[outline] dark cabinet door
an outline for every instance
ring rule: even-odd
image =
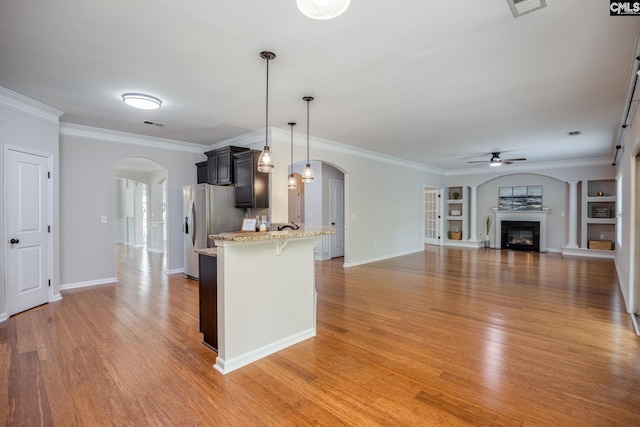
[[[218,156],[214,153],[212,154],[208,154],[207,169],[208,176],[207,183],[214,185],[218,184]]]
[[[269,208],[268,198],[269,194],[269,173],[257,172],[257,164],[261,152],[256,150],[235,154],[234,164],[234,168],[236,187],[236,207],[241,208]]]
[[[203,161],[203,162],[196,163],[197,173],[197,182],[198,184],[207,183],[208,181],[208,174],[207,161]]]
[[[252,153],[250,153],[237,155],[234,161],[235,177],[236,185],[235,192],[236,208],[250,208],[254,207],[253,190],[253,178],[254,174],[253,157]]]
[[[203,343],[217,352],[218,343],[217,308],[217,257],[199,254],[199,302],[200,330],[203,334]]]
[[[233,175],[233,169],[232,154],[231,150],[226,150],[218,153],[217,174],[217,178],[218,184],[223,185],[230,184],[234,182]]]

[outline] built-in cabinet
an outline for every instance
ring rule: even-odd
[[[582,224],[581,247],[585,249],[612,252],[616,234],[616,183],[614,179],[605,179],[603,180],[591,180],[583,181],[582,186]]]
[[[257,164],[261,151],[240,147],[229,146],[203,153],[208,157],[207,161],[196,163],[197,183],[206,183],[214,185],[235,185],[236,208],[256,208],[263,209],[269,207],[269,174],[257,172]]]
[[[236,154],[234,160],[235,180],[236,188],[235,195],[237,208],[269,208],[269,173],[257,172],[257,166],[261,151],[252,150]]]
[[[208,170],[207,166],[208,162],[207,161],[203,161],[203,162],[196,163],[197,177],[197,183],[200,184],[207,183],[208,181]]]
[[[445,192],[445,203],[444,208],[446,237],[445,238],[445,243],[454,243],[458,241],[468,240],[468,224],[467,201],[468,195],[465,187],[458,186],[456,187],[448,187]]]
[[[235,181],[234,173],[235,175],[233,159],[235,154],[248,151],[248,149],[243,147],[228,146],[203,153],[207,155],[206,170],[207,177],[205,182],[214,185],[226,185],[233,184]],[[201,163],[197,163],[198,179],[200,182],[203,167]]]

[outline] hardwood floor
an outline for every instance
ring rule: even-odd
[[[124,247],[118,248],[118,283],[62,292],[63,300],[21,313],[0,324],[0,421],[10,426],[165,425],[191,426],[298,425],[544,425],[563,426],[640,425],[640,345],[622,300],[612,260],[564,258],[560,255],[426,246],[425,252],[346,269],[341,267],[342,259],[316,263],[318,314],[317,336],[224,376],[212,368],[216,354],[203,345],[198,330],[198,282],[162,273],[162,256]]]

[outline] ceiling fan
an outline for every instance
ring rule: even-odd
[[[492,156],[490,160],[488,161],[490,166],[499,166],[503,164],[510,164],[517,161],[524,161],[528,160],[525,158],[521,158],[501,159],[500,156],[500,152],[491,152]],[[467,163],[487,163],[486,159],[481,161],[470,161]]]

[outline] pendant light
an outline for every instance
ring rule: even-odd
[[[298,188],[295,176],[293,170],[293,127],[297,124],[294,122],[289,122],[288,125],[290,126],[291,130],[291,172],[288,177],[288,189],[290,190],[294,190]]]
[[[307,162],[304,170],[302,176],[302,182],[309,183],[314,181],[314,177],[309,160],[309,102],[313,100],[314,98],[310,96],[306,96],[301,99],[307,102]]]
[[[297,0],[297,5],[300,11],[309,18],[320,20],[325,20],[334,18],[344,13],[349,6],[351,0]]]
[[[263,51],[259,55],[267,61],[266,86],[266,92],[265,137],[265,145],[263,151],[260,156],[258,161],[257,170],[260,172],[271,173],[274,167],[271,156],[268,140],[268,132],[269,134],[268,124],[269,91],[269,61],[274,59],[276,56],[273,52]]]

